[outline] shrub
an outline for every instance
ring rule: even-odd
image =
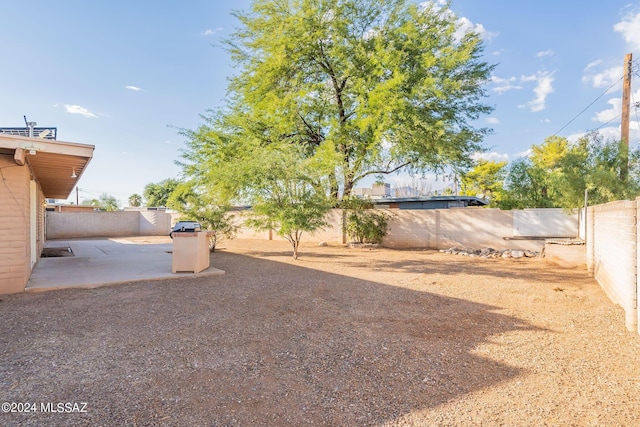
[[[371,203],[364,201],[355,199],[351,199],[345,206],[347,213],[345,227],[347,235],[357,243],[365,243],[380,244],[387,234],[388,218],[385,213],[372,209]]]

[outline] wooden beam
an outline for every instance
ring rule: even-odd
[[[17,165],[22,166],[25,164],[25,150],[22,148],[16,148],[15,151],[14,156],[14,160]]]

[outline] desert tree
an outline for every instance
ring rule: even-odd
[[[228,161],[216,151],[220,141],[225,140],[225,147],[243,151],[258,146],[288,144],[298,146],[303,156],[311,157],[318,151],[332,150],[336,154],[334,166],[321,181],[310,183],[317,191],[321,186],[334,201],[348,195],[359,180],[371,175],[383,175],[401,171],[413,172],[452,166],[463,167],[471,164],[470,156],[482,148],[482,139],[489,129],[474,126],[479,117],[492,109],[483,103],[484,87],[494,67],[482,61],[483,43],[479,34],[465,30],[448,7],[429,2],[419,4],[403,0],[255,0],[248,11],[236,12],[240,26],[224,43],[238,72],[230,79],[226,106],[203,116],[204,122],[191,136],[215,135],[216,144],[208,144],[203,138],[188,139],[182,161],[187,175],[213,176],[214,163]]]
[[[221,202],[222,199],[211,193],[208,188],[200,186],[193,182],[181,182],[173,191],[169,196],[167,200],[167,207],[174,209],[181,213],[181,220],[191,220],[199,222],[207,234],[210,252],[214,252],[218,244],[225,239],[229,239],[234,238],[238,228],[234,216],[231,212],[232,208],[228,203]]]

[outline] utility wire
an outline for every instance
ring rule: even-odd
[[[600,130],[600,129],[614,120],[620,118],[622,115],[622,113],[621,113],[610,119],[606,122],[602,124],[597,128],[596,127],[595,131]]]
[[[610,86],[600,95],[586,107],[562,127],[551,136],[555,136],[564,129],[568,126],[580,116],[594,104],[601,98],[609,92],[612,88],[618,84],[620,80],[623,80],[624,76],[619,79],[619,80],[615,82]]]
[[[633,92],[631,92],[632,101],[632,105],[636,108],[634,108],[635,111],[636,121],[638,125],[639,130],[640,128],[640,119],[638,115],[638,110],[640,107],[640,102],[635,102]]]

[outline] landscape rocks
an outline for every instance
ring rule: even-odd
[[[499,250],[489,247],[482,249],[474,249],[451,247],[453,248],[438,250],[441,253],[464,256],[486,258],[510,258],[517,259],[526,257],[527,258],[532,258],[540,256],[540,253],[536,251],[528,251],[507,249]]]

